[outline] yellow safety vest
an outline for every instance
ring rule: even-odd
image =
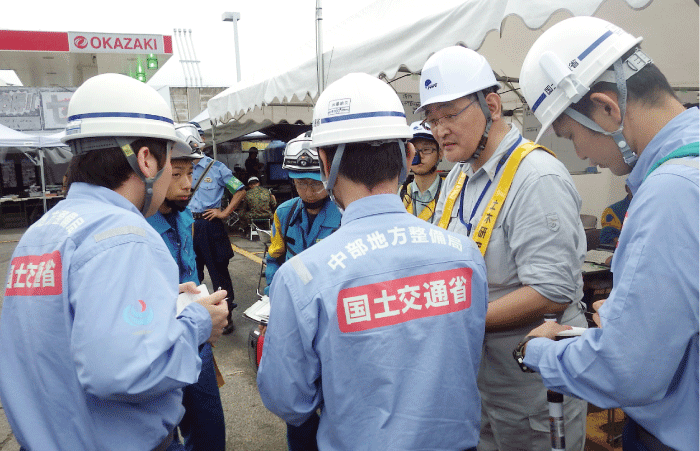
[[[513,152],[506,163],[503,174],[475,230],[473,239],[484,256],[486,251],[494,225],[509,191],[517,169],[524,158],[533,150],[539,148],[551,154],[556,158],[555,154],[547,148],[532,142],[526,141],[518,146]],[[448,195],[442,215],[438,224],[439,227],[447,229],[450,221],[455,203],[461,192],[466,179],[466,173],[461,172],[457,182]]]
[[[436,210],[437,201],[439,198],[441,188],[444,178],[438,175],[440,179],[437,191],[435,196],[430,203],[426,204],[420,215],[416,216],[420,219],[430,222],[432,217]],[[410,193],[406,193],[403,197],[403,202],[406,209],[407,209],[408,213],[413,214],[413,204],[412,199]]]

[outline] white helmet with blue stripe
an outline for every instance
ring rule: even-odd
[[[586,127],[614,138],[628,165],[633,166],[637,159],[627,144],[622,133],[622,123],[616,132],[607,132],[590,119],[569,106],[580,101],[593,85],[599,82],[609,82],[617,86],[620,109],[624,118],[627,93],[626,80],[652,61],[638,49],[623,62],[622,56],[635,47],[643,38],[636,38],[613,24],[599,18],[582,16],[566,19],[556,24],[542,34],[533,45],[523,62],[519,82],[523,94],[533,113],[541,123],[542,127],[536,141],[549,131],[553,122],[562,114],[566,114]]]
[[[70,145],[75,154],[108,147],[121,147],[122,143],[144,137],[162,139],[172,143],[172,157],[186,156],[191,153],[190,146],[177,135],[168,103],[164,99],[155,89],[139,81],[127,76],[118,74],[101,74],[88,79],[75,91],[69,103],[66,133],[62,141]]]
[[[332,191],[346,143],[366,143],[377,146],[389,142],[398,142],[404,156],[403,163],[405,167],[405,141],[412,138],[413,134],[407,123],[404,108],[397,94],[389,85],[375,77],[362,73],[351,73],[332,83],[319,97],[314,110],[311,148],[338,146],[328,175],[322,174],[327,191]],[[407,170],[403,168],[400,182],[404,180]]]
[[[389,85],[375,77],[362,73],[351,73],[333,83],[320,95],[315,107],[313,117],[312,147],[316,148],[356,142],[371,142],[404,140],[412,138],[412,133],[407,123],[404,109],[398,96]]]
[[[137,150],[131,148],[132,143],[141,138],[154,138],[166,141],[168,151],[172,158],[188,157],[191,153],[191,148],[176,131],[168,103],[151,87],[128,76],[117,74],[101,74],[89,79],[76,90],[69,103],[66,133],[62,140],[70,146],[72,152],[77,155],[102,149],[120,148],[134,172],[144,183],[144,201],[141,211],[145,216],[149,210],[154,191],[154,184],[163,173],[165,166],[152,177],[146,177],[139,168],[136,155]]]

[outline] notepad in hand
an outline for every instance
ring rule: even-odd
[[[195,301],[201,298],[209,295],[208,289],[205,284],[201,284],[201,285],[197,287],[200,291],[199,293],[190,293],[188,292],[180,293],[177,299],[177,315],[179,315],[186,306]]]
[[[580,327],[572,326],[572,329],[568,329],[560,332],[557,334],[557,338],[564,337],[562,338],[567,338],[579,336],[588,329],[584,327]]]
[[[592,249],[586,253],[584,261],[587,262],[603,265],[605,265],[606,260],[613,255],[613,252],[605,250],[599,249]]]

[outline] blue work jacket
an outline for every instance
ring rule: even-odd
[[[180,421],[183,413],[181,388],[197,381],[201,364],[197,347],[209,338],[212,326],[209,314],[203,306],[193,302],[176,319],[176,299],[178,295],[177,267],[164,242],[131,202],[112,190],[83,183],[73,183],[67,196],[27,230],[14,251],[9,267],[0,322],[0,398],[14,435],[21,446],[31,450],[118,450],[141,451],[154,449]]]
[[[699,398],[698,386],[699,264],[699,195],[698,158],[683,158],[661,165],[647,177],[647,173],[654,163],[682,146],[700,141],[700,115],[697,108],[691,108],[673,119],[651,140],[641,154],[627,181],[633,195],[612,261],[613,289],[599,312],[603,327],[587,330],[580,338],[554,342],[540,338],[528,342],[524,363],[540,372],[547,388],[580,397],[602,408],[621,407],[626,414],[666,445],[681,451],[698,450]]]
[[[441,229],[407,213],[398,195],[392,194],[369,196],[352,202],[343,214],[341,229],[284,263],[276,274],[270,292],[270,315],[262,359],[257,378],[259,392],[266,407],[290,424],[299,425],[321,407],[317,441],[319,450],[461,450],[476,446],[479,439],[481,408],[477,383],[488,299],[485,262],[471,239]]]

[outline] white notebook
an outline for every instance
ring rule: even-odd
[[[587,252],[584,261],[587,262],[599,264],[604,265],[607,258],[613,255],[613,252],[611,251],[600,249],[592,249]]]
[[[196,300],[209,295],[208,289],[205,284],[198,286],[200,293],[196,294],[187,292],[183,293],[180,293],[177,299],[177,315],[179,315],[185,307]]]
[[[268,322],[270,313],[270,303],[268,295],[263,295],[260,300],[256,302],[250,307],[244,311],[243,315],[247,318],[260,323],[265,324]]]

